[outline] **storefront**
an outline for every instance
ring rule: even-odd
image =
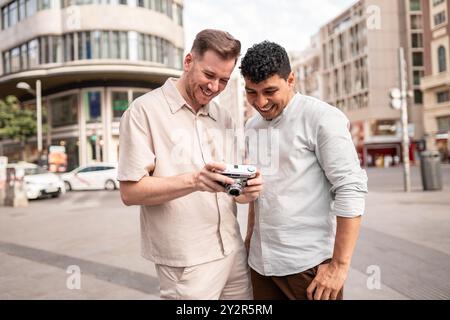
[[[48,107],[44,121],[45,131],[43,139],[43,158],[47,160],[46,166],[54,171],[69,171],[79,166],[95,162],[118,162],[119,128],[120,118],[133,100],[151,90],[147,88],[113,87],[92,87],[65,91],[44,97],[43,100]],[[8,157],[9,162],[16,162],[24,159],[30,162],[38,162],[36,139],[32,137],[25,148],[18,143],[9,142],[2,144],[2,154]],[[50,155],[51,147],[59,152],[64,149],[66,160],[66,166],[59,163],[50,167],[48,160]],[[58,159],[54,151],[53,160]]]

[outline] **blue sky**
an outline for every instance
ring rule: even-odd
[[[309,43],[310,37],[323,25],[356,2],[356,0],[184,0],[184,14],[185,42],[186,50],[189,50],[196,33],[205,28],[214,28],[228,31],[242,42],[243,54],[252,44],[266,40],[274,41],[285,47],[289,51],[299,51],[305,48]]]

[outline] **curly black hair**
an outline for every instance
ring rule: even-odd
[[[258,83],[267,79],[276,74],[286,80],[291,72],[291,68],[288,55],[285,49],[279,45],[275,43],[267,41],[263,41],[263,42],[253,45],[246,53],[242,59],[240,69],[243,77],[249,79],[254,83]]]

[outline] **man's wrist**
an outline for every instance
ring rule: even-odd
[[[184,180],[185,184],[189,190],[196,191],[198,191],[197,177],[197,173],[189,173],[184,176]]]
[[[350,262],[349,260],[345,260],[337,258],[332,258],[330,264],[334,265],[335,267],[339,269],[343,269],[348,270],[350,267]]]

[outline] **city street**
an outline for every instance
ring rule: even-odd
[[[0,207],[0,299],[158,299],[158,282],[153,264],[140,257],[139,207],[126,207],[121,203],[118,191],[91,191],[87,192],[70,192],[60,198],[31,201],[27,208]],[[369,189],[361,233],[345,289],[345,299],[450,299],[450,165],[442,165],[444,190],[435,192],[422,192],[419,167],[412,167],[412,192],[406,195],[403,191],[402,168],[368,169]],[[81,288],[70,289],[70,266],[78,266],[81,271]],[[246,206],[239,206],[239,217],[241,230],[245,230],[246,216]]]

